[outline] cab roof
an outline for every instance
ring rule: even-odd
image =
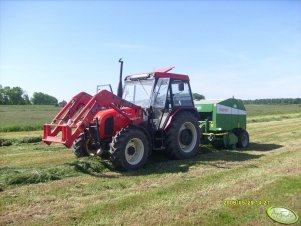
[[[186,75],[171,73],[167,73],[170,71],[175,67],[169,67],[167,68],[158,69],[153,72],[138,74],[130,75],[126,76],[125,80],[135,80],[151,78],[151,77],[158,78],[169,78],[177,80],[189,81],[189,77],[190,76]]]

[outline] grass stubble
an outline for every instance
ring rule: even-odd
[[[0,147],[0,225],[41,225],[114,225],[118,224],[133,225],[268,225],[274,225],[273,221],[266,216],[266,209],[270,206],[275,205],[286,206],[301,214],[301,155],[300,148],[301,122],[298,113],[294,112],[284,119],[282,114],[267,116],[268,120],[249,123],[248,130],[250,134],[251,142],[250,147],[245,150],[216,150],[209,146],[203,146],[195,159],[190,160],[172,161],[161,155],[154,155],[143,169],[135,172],[122,173],[113,171],[109,161],[91,157],[80,159],[75,159],[70,151],[59,145],[47,146],[39,141],[31,143],[14,142],[9,146]],[[254,205],[228,206],[224,205],[224,200],[267,200],[270,205]],[[6,133],[4,139],[23,140],[22,132],[17,133]],[[32,137],[39,137],[36,133]],[[278,120],[273,117],[283,118]]]

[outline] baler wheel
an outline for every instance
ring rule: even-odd
[[[249,135],[247,131],[243,129],[240,129],[237,135],[238,135],[238,141],[237,146],[240,148],[247,148],[249,144]]]
[[[176,159],[185,159],[194,157],[197,154],[200,143],[200,131],[199,124],[196,117],[192,113],[188,112],[183,112],[176,115],[176,116],[171,123],[170,127],[167,129],[166,134],[167,138],[166,139],[166,145],[167,151],[171,158]]]
[[[135,170],[143,167],[146,162],[150,152],[150,146],[147,137],[142,130],[138,128],[133,126],[128,127],[124,128],[115,135],[112,142],[110,151],[111,155],[110,158],[114,168],[118,170],[126,171],[131,170]]]

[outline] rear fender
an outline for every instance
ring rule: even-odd
[[[190,108],[178,108],[173,111],[166,120],[166,122],[163,128],[164,128],[164,130],[168,129],[168,128],[171,124],[172,121],[174,117],[180,113],[185,112],[189,112],[196,116],[197,120],[199,120],[199,115],[196,108],[190,107],[192,108],[188,107]]]

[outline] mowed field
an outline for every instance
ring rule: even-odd
[[[61,107],[57,107],[48,105],[25,105],[27,106],[21,105],[0,105],[0,132],[22,131],[26,131],[39,130],[43,129],[43,123],[50,123],[54,117],[59,111]]]
[[[248,115],[248,130],[251,142],[249,148],[244,150],[216,150],[210,146],[201,146],[195,159],[176,161],[169,160],[164,155],[154,154],[144,168],[138,171],[122,173],[113,171],[109,161],[94,157],[76,159],[70,150],[59,144],[48,146],[40,141],[42,133],[39,129],[40,123],[49,122],[60,108],[44,106],[39,107],[33,106],[0,106],[0,138],[2,147],[0,147],[0,225],[255,225],[280,225],[267,217],[266,209],[271,206],[284,206],[294,210],[301,215],[301,105],[247,105]],[[36,131],[2,132],[23,130],[36,121]],[[228,205],[230,200],[245,200],[239,205]],[[24,128],[17,129],[20,121],[24,122]],[[300,220],[294,225],[300,225]]]

